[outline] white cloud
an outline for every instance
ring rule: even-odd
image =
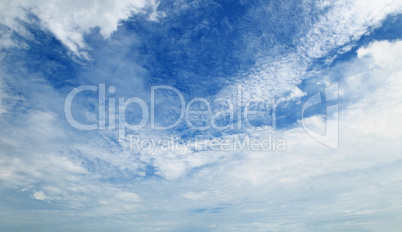
[[[138,195],[130,192],[121,192],[117,194],[116,193],[116,197],[119,199],[130,202],[136,202],[140,201],[140,199]]]
[[[304,94],[295,94],[293,90],[300,84],[302,80],[310,76],[313,72],[307,70],[313,59],[318,58],[323,58],[329,55],[331,51],[337,51],[343,53],[349,50],[354,46],[353,43],[360,39],[363,35],[370,33],[372,29],[379,27],[383,21],[387,16],[400,13],[402,12],[402,2],[397,0],[390,0],[382,1],[370,0],[371,1],[362,0],[352,1],[342,0],[336,1],[317,1],[315,4],[325,13],[319,16],[318,21],[313,24],[307,34],[301,36],[300,40],[294,44],[298,49],[293,52],[283,54],[272,49],[272,51],[261,51],[262,57],[257,60],[255,67],[238,74],[244,91],[242,96],[243,104],[248,101],[255,98],[263,98],[268,99],[272,98],[297,99]],[[218,96],[230,96],[234,98],[233,93],[236,93],[237,86],[233,85],[223,89]],[[332,62],[335,57],[326,57],[328,63]],[[312,7],[305,1],[305,8]],[[313,12],[319,14],[320,12]]]
[[[360,48],[357,52],[359,60],[360,59],[366,60],[367,62],[371,62],[370,68],[373,69],[379,68],[384,71],[390,72],[394,72],[400,69],[400,65],[402,62],[402,57],[399,55],[402,49],[402,42],[396,42],[392,43],[388,41],[377,41],[364,48]]]
[[[0,79],[0,115],[6,112],[7,111],[6,106],[6,104],[2,102],[5,101],[6,97],[7,97],[5,89],[4,83],[1,77]],[[1,57],[0,59],[1,61]]]
[[[188,199],[196,201],[202,199],[208,195],[208,192],[206,191],[201,192],[201,193],[192,192],[190,191],[191,192],[187,192],[181,195],[183,196],[183,197]]]
[[[25,36],[29,36],[29,33],[20,28],[14,20],[16,17],[26,21],[26,11],[32,12],[39,18],[44,29],[50,30],[56,37],[74,53],[83,58],[88,58],[86,51],[89,49],[84,39],[84,35],[92,29],[96,27],[100,27],[100,33],[106,38],[110,36],[116,29],[121,20],[127,20],[131,15],[145,13],[147,9],[152,11],[152,20],[157,20],[158,14],[161,14],[156,11],[157,2],[152,0],[128,0],[108,1],[104,0],[100,1],[96,0],[83,1],[77,0],[70,1],[52,0],[41,0],[37,1],[22,0],[6,1],[2,3],[3,7],[0,10],[0,18],[2,23]],[[2,42],[4,46],[12,46],[10,40],[6,40]]]
[[[334,49],[341,47],[359,39],[365,34],[370,32],[371,29],[379,27],[384,19],[391,14],[397,14],[402,12],[402,2],[397,0],[388,0],[384,1],[366,0],[349,1],[345,0],[337,0],[330,3],[328,13],[321,16],[319,20],[303,39],[302,37],[299,49],[306,53],[307,56],[311,58],[320,58],[325,56]]]
[[[32,196],[33,196],[34,199],[42,201],[49,201],[53,199],[49,197],[42,191],[36,191],[38,192],[34,192]]]

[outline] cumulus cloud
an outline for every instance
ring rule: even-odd
[[[0,11],[1,22],[13,30],[15,30],[23,36],[28,37],[32,37],[30,33],[21,28],[15,21],[16,17],[24,21],[28,20],[26,16],[30,12],[36,15],[40,19],[40,23],[43,28],[50,31],[66,46],[75,54],[83,58],[88,58],[87,51],[89,49],[84,38],[85,34],[94,28],[99,27],[102,35],[107,38],[115,31],[121,20],[126,20],[134,14],[142,14],[148,11],[152,13],[151,20],[157,20],[159,14],[156,9],[158,2],[151,0],[136,0],[102,1],[93,0],[89,1],[71,1],[67,2],[58,0],[46,0],[34,1],[19,0],[15,1],[5,1]],[[13,42],[9,38],[9,30],[5,30],[2,41],[2,45],[7,47],[14,46]]]

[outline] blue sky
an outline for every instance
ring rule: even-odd
[[[401,147],[402,85],[402,2],[395,0],[379,1],[323,1],[153,1],[139,0],[99,1],[18,0],[0,2],[0,231],[302,231],[400,231],[402,210],[402,151]],[[269,142],[271,148],[229,149],[210,147],[213,142],[235,144],[238,138]],[[72,120],[84,125],[96,125],[94,130],[81,130]],[[171,149],[163,150],[162,146],[145,149],[144,145],[160,145],[167,141]],[[71,107],[66,103],[73,92]],[[260,111],[246,116],[246,111]],[[197,147],[199,142],[209,145]]]

